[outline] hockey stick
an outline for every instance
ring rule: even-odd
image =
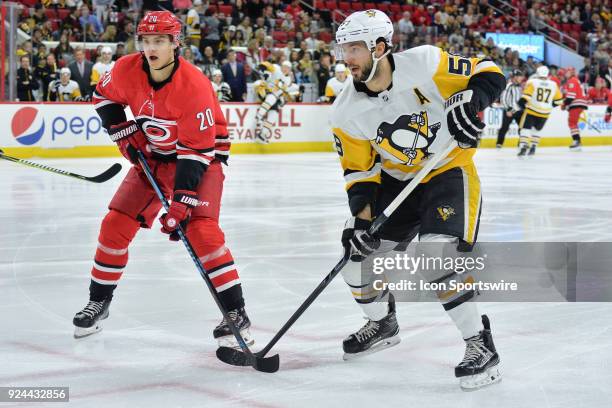
[[[89,177],[74,173],[40,164],[17,158],[5,155],[1,149],[0,152],[0,158],[5,160],[50,172],[67,176],[78,179],[95,183],[102,183],[110,179],[120,172],[122,168],[121,164],[117,163],[113,164],[109,169],[98,175],[93,177]]]
[[[451,138],[440,153],[429,159],[423,167],[410,182],[375,220],[370,227],[368,231],[369,234],[375,234],[384,224],[393,213],[412,192],[431,170],[453,150],[457,145],[455,141]],[[320,283],[296,311],[279,331],[261,351],[254,354],[262,359],[280,339],[323,291],[348,262],[350,255],[350,250],[345,248],[342,259],[336,264],[332,270]],[[227,347],[220,347],[217,351],[217,356],[223,361],[229,364],[240,366],[249,365],[249,356],[235,349]]]
[[[240,347],[242,351],[244,366],[249,365],[258,371],[270,373],[278,371],[279,365],[279,358],[278,354],[267,358],[256,356],[251,352],[236,326],[229,317],[228,313],[225,309],[220,300],[217,292],[201,262],[197,256],[190,242],[186,236],[183,227],[179,224],[177,230],[179,236],[201,276],[204,280],[215,301]],[[142,152],[137,151],[138,159],[139,163],[151,185],[166,211],[169,209],[169,203],[158,185]]]

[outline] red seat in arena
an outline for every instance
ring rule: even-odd
[[[323,31],[325,32],[320,32],[318,36],[318,39],[326,43],[330,43],[332,41],[333,37],[331,33],[327,32]]]
[[[400,13],[401,11],[401,6],[398,4],[392,4],[388,7],[390,7],[391,12],[396,13]]]
[[[351,5],[351,9],[354,11],[359,11],[364,10],[364,6],[363,3],[359,2],[352,2]]]
[[[350,3],[348,2],[342,1],[340,2],[339,3],[339,9],[347,14],[350,14]]]
[[[365,9],[369,10],[371,9],[375,9],[377,8],[375,3],[371,2],[366,2],[365,5]],[[380,6],[379,9],[381,9]],[[381,5],[382,7],[382,4]]]
[[[64,20],[70,13],[70,10],[68,9],[58,9],[58,17],[60,20]]]
[[[315,0],[314,3],[314,9],[320,11],[328,10],[327,9],[326,4],[324,0]]]
[[[336,0],[329,0],[325,2],[326,4],[326,8],[331,11],[331,10],[335,10],[337,7],[337,5]]]
[[[288,36],[286,32],[282,31],[274,31],[272,35],[272,36],[275,41],[286,42],[287,42],[288,38]]]
[[[228,16],[232,14],[233,7],[231,5],[219,4],[219,12],[223,13],[226,16]]]

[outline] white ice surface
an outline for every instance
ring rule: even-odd
[[[459,335],[440,306],[433,303],[399,304],[398,311],[402,341],[397,347],[351,362],[342,361],[341,340],[365,323],[340,276],[334,281],[274,349],[281,357],[281,369],[276,374],[262,374],[248,368],[230,367],[216,360],[211,332],[220,315],[181,244],[171,243],[156,228],[140,231],[130,250],[130,260],[101,333],[79,341],[72,339],[72,316],[85,304],[99,224],[121,176],[100,186],[0,161],[0,386],[70,386],[70,404],[4,404],[0,406],[141,407],[466,407],[485,408],[548,407],[595,408],[612,407],[612,303],[504,303],[479,305],[492,319],[494,337],[502,359],[504,378],[500,384],[470,394],[460,391],[452,370],[465,351]],[[227,173],[222,212],[222,226],[237,262],[258,348],[263,346],[333,266],[340,255],[339,234],[348,211],[338,161],[334,154],[306,154],[298,155],[232,156]],[[484,241],[612,241],[612,148],[587,148],[580,154],[558,148],[541,149],[533,160],[518,161],[514,149],[478,151],[477,160],[485,197],[479,238]],[[90,175],[99,173],[117,159],[37,160],[41,163]]]

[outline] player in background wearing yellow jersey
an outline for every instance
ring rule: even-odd
[[[332,106],[331,125],[345,179],[351,216],[346,222],[341,241],[351,252],[351,260],[342,271],[343,277],[368,319],[364,327],[344,339],[345,360],[381,350],[399,342],[394,300],[387,290],[377,289],[374,283],[382,278],[361,265],[368,256],[378,256],[418,237],[420,248],[428,258],[439,258],[448,252],[471,251],[477,237],[481,203],[480,183],[472,158],[484,125],[477,114],[499,97],[507,82],[499,69],[491,60],[453,55],[433,46],[422,46],[391,55],[393,26],[387,15],[377,9],[352,13],[336,31],[337,57],[347,65],[354,81],[342,91]],[[437,292],[443,307],[457,327],[466,345],[464,358],[454,369],[463,389],[474,389],[500,380],[499,357],[494,346],[488,317],[479,315],[472,290],[452,291]],[[375,237],[366,233],[373,219],[384,210],[421,168],[430,156],[442,151],[452,138],[460,144],[421,183],[390,217]],[[448,270],[419,270],[423,280],[449,285],[450,281],[461,281],[465,278],[452,269]]]
[[[540,138],[539,133],[543,128],[553,108],[554,107],[563,104],[563,97],[558,86],[555,82],[548,78],[549,70],[546,66],[542,65],[536,69],[536,74],[528,80],[518,104],[523,109],[523,113],[519,123],[519,148],[518,157],[521,158],[526,155],[533,156],[539,143]]]
[[[75,101],[81,101],[82,97],[78,83],[71,79],[71,70],[65,67],[60,69],[60,78],[53,81],[49,84],[49,87],[47,99],[49,101],[58,101],[62,102]]]
[[[334,76],[327,81],[325,91],[325,95],[320,98],[319,102],[326,102],[333,103],[345,86],[350,85],[352,81],[350,77],[347,73],[347,67],[343,64],[340,63],[335,65],[334,72]]]

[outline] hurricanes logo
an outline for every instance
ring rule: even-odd
[[[445,205],[444,206],[438,207],[437,210],[438,214],[438,218],[442,219],[443,221],[447,221],[451,216],[455,215],[455,210],[451,206]]]
[[[441,122],[429,125],[427,111],[422,111],[417,114],[402,115],[392,124],[384,122],[378,127],[377,134],[375,141],[380,147],[391,154],[396,158],[409,166],[416,164],[431,154],[428,150],[435,139],[437,132],[441,127]]]

